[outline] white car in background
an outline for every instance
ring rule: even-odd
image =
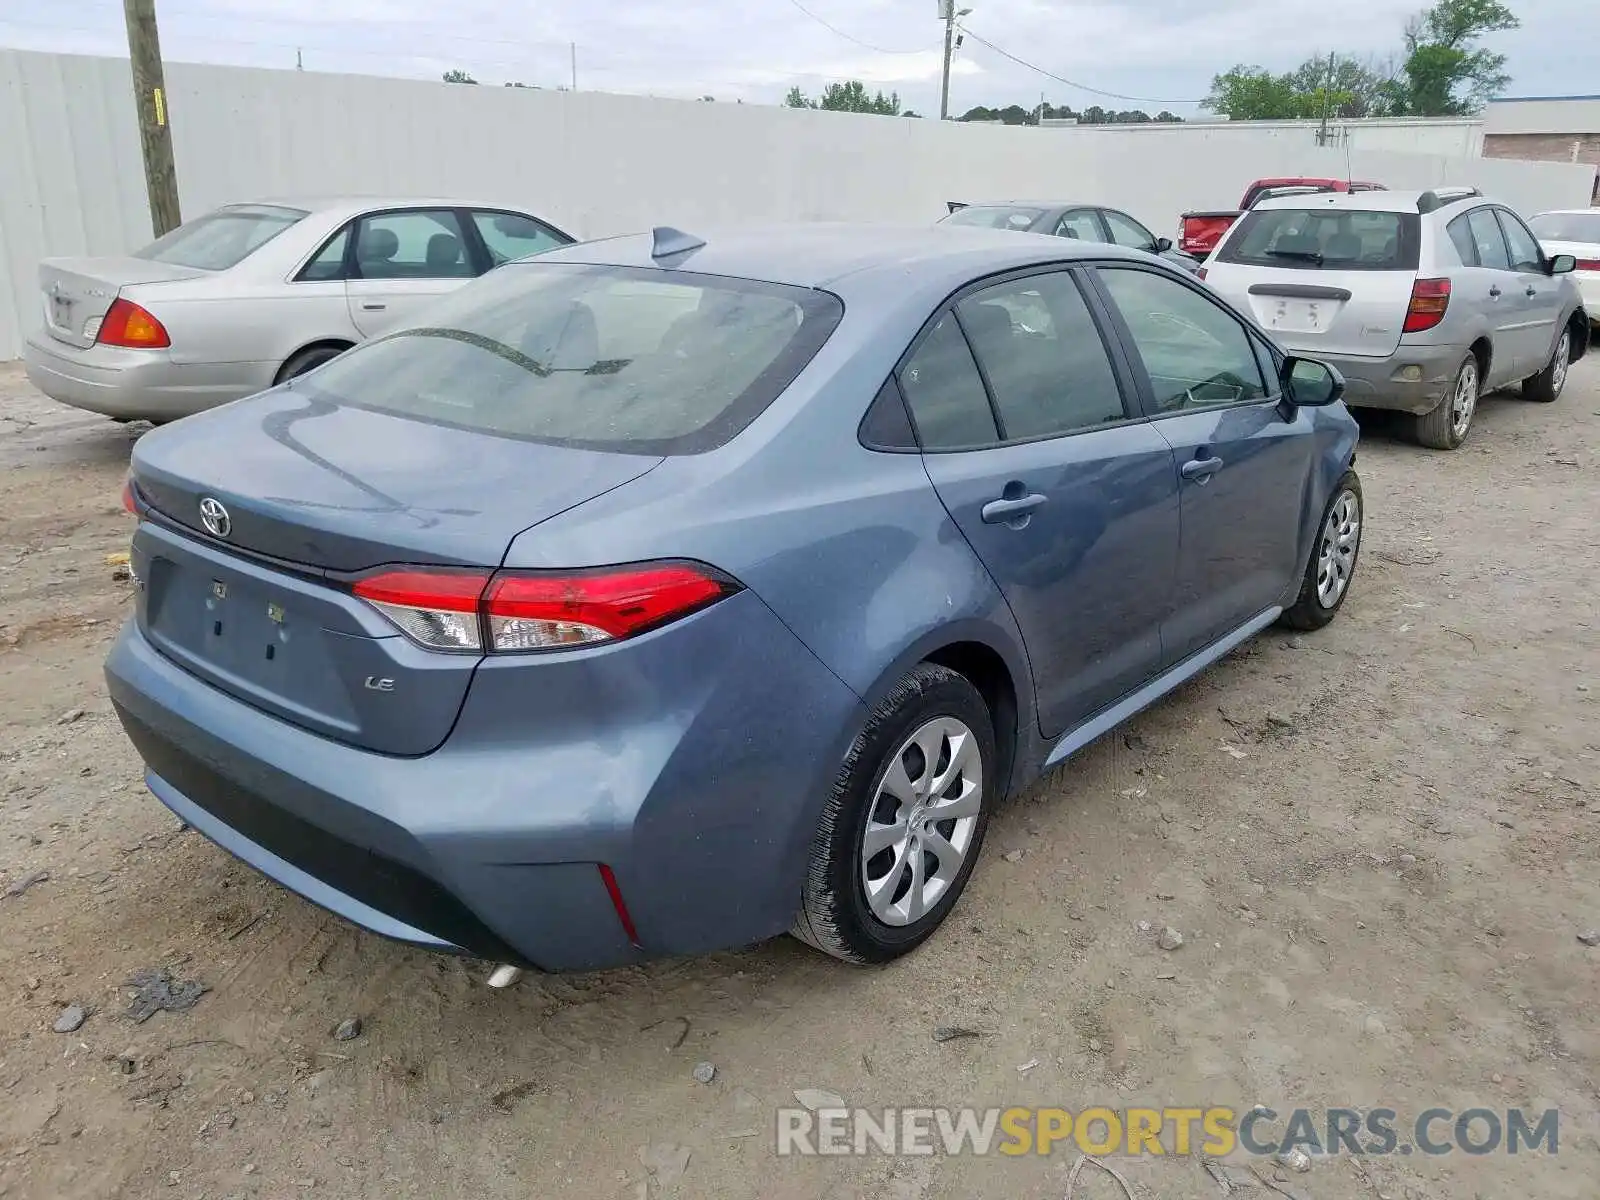
[[[572,237],[517,207],[459,200],[369,197],[272,200],[228,205],[180,226],[129,257],[47,258],[39,266],[43,327],[27,339],[24,356],[28,378],[41,392],[60,402],[122,420],[168,421],[255,393],[313,369],[357,343],[408,323],[430,301],[505,262],[573,243]]]
[[[1570,254],[1578,261],[1574,275],[1583,295],[1585,308],[1593,321],[1600,325],[1600,206],[1583,209],[1558,210],[1539,214],[1528,222],[1547,255]]]

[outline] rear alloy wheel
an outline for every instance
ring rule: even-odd
[[[1348,594],[1358,560],[1364,513],[1364,503],[1359,477],[1351,469],[1342,476],[1326,507],[1318,535],[1311,552],[1296,602],[1280,618],[1280,623],[1291,628],[1308,631],[1318,629],[1332,621]]]
[[[1421,445],[1435,449],[1454,450],[1462,444],[1471,426],[1481,393],[1480,367],[1476,355],[1469,353],[1460,366],[1450,389],[1434,409],[1415,418],[1415,437]]]
[[[963,675],[937,664],[923,663],[901,680],[873,713],[845,760],[814,837],[802,905],[792,933],[830,955],[855,963],[884,963],[921,945],[945,919],[976,865],[994,796],[996,756],[991,718],[980,694]]]
[[[1555,401],[1561,394],[1567,378],[1571,355],[1572,331],[1569,325],[1563,328],[1559,335],[1550,360],[1541,372],[1524,380],[1522,384],[1522,394],[1525,399],[1537,402],[1548,403]]]

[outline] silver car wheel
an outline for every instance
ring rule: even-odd
[[[1470,426],[1478,400],[1479,388],[1477,363],[1475,358],[1469,358],[1461,369],[1451,401],[1451,417],[1452,431],[1458,440],[1464,437]]]
[[[1360,541],[1362,515],[1360,501],[1352,491],[1346,490],[1333,502],[1322,532],[1318,563],[1317,588],[1318,600],[1324,609],[1335,606],[1347,589],[1352,576]]]
[[[1551,367],[1551,389],[1553,394],[1559,394],[1563,388],[1569,365],[1571,336],[1570,331],[1564,330],[1558,339]]]
[[[974,731],[957,718],[941,717],[928,721],[911,733],[889,762],[868,813],[861,850],[862,881],[871,913],[887,926],[907,926],[917,921],[936,905],[955,882],[971,849],[982,804],[984,762]]]

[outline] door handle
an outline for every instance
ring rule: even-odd
[[[1502,291],[1497,284],[1489,289],[1488,295],[1493,299],[1497,299],[1502,295]]]
[[[1193,480],[1203,483],[1224,466],[1223,459],[1216,457],[1197,459],[1186,462],[1181,468],[1181,474],[1184,479]]]
[[[1526,295],[1530,297],[1536,296],[1538,293],[1538,289],[1531,285],[1526,288]]]
[[[1028,515],[1047,501],[1047,496],[1038,492],[1014,497],[1004,497],[987,502],[981,510],[982,520],[986,523],[1006,523]]]
[[[369,301],[363,303],[361,307],[365,311],[384,311],[387,307],[386,303]]]

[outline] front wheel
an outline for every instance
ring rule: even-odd
[[[1522,394],[1525,399],[1545,403],[1554,402],[1560,395],[1565,385],[1571,358],[1572,332],[1570,327],[1565,327],[1561,330],[1549,361],[1541,372],[1524,380],[1522,384]]]
[[[1340,479],[1325,509],[1318,536],[1312,548],[1296,602],[1280,617],[1280,623],[1294,629],[1308,631],[1321,628],[1331,622],[1347,597],[1358,559],[1364,512],[1364,503],[1359,477],[1350,469]]]
[[[964,676],[943,666],[924,662],[904,677],[872,713],[841,768],[814,837],[801,908],[792,931],[796,937],[833,956],[857,964],[883,963],[911,951],[932,935],[951,910],[976,865],[996,791],[997,757],[991,717],[982,696]]]
[[[1427,448],[1453,450],[1463,444],[1476,411],[1481,391],[1481,375],[1477,356],[1469,352],[1460,366],[1450,389],[1434,409],[1415,418],[1415,435],[1418,442]]]

